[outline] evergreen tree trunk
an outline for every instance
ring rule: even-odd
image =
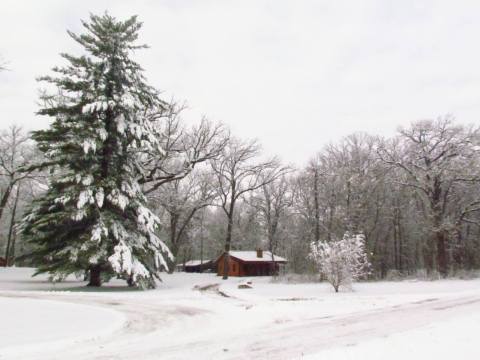
[[[90,273],[89,282],[87,285],[87,286],[96,287],[100,287],[101,285],[101,269],[100,265],[95,265],[90,268]]]

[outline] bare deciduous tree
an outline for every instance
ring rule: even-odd
[[[177,179],[163,185],[149,195],[149,201],[160,206],[161,219],[164,224],[164,228],[167,229],[169,241],[169,247],[174,257],[174,265],[178,262],[177,257],[187,237],[187,230],[197,212],[202,209],[212,204],[216,194],[212,174],[206,171],[192,171],[189,175],[182,179]],[[171,266],[169,271],[173,272],[175,266]]]
[[[211,161],[213,172],[215,173],[219,200],[219,205],[223,210],[227,218],[227,228],[225,242],[225,252],[223,268],[223,279],[228,279],[229,253],[231,246],[234,214],[237,201],[245,194],[260,188],[265,185],[273,181],[285,173],[286,168],[280,166],[278,159],[274,158],[264,161],[257,161],[260,154],[261,147],[256,140],[250,141],[242,141],[235,138],[231,138],[218,160]]]
[[[22,128],[14,125],[0,133],[0,219],[1,219],[6,205],[15,187],[20,182],[30,176],[33,170],[29,170],[28,167],[33,159],[33,149],[29,142],[30,142],[28,135],[24,132]]]
[[[256,208],[259,212],[266,235],[267,241],[267,245],[272,257],[272,274],[275,274],[274,254],[276,251],[278,244],[278,232],[281,220],[293,203],[293,193],[288,179],[284,176],[283,176],[264,184],[254,193],[249,201],[252,206]]]
[[[182,124],[180,114],[183,108],[174,104],[169,107],[166,113],[163,110],[147,115],[158,124],[160,134],[162,134],[162,149],[154,153],[150,153],[144,161],[148,171],[139,182],[145,185],[145,191],[147,194],[154,191],[166,183],[181,179],[188,175],[196,165],[218,157],[228,140],[229,134],[223,124],[214,124],[203,117],[198,125],[187,128]]]
[[[427,244],[425,260],[428,269],[437,269],[442,275],[446,275],[448,270],[448,250],[452,225],[450,218],[452,214],[451,206],[455,200],[459,187],[480,183],[480,176],[478,165],[478,138],[479,130],[476,128],[453,125],[453,118],[446,116],[435,121],[426,120],[413,123],[411,127],[400,129],[400,138],[382,146],[378,152],[383,161],[390,166],[400,168],[406,175],[405,181],[399,179],[401,184],[414,190],[418,197],[422,201],[426,222],[429,226],[431,236]],[[479,200],[478,195],[459,213],[464,214],[480,210],[477,205]],[[466,217],[460,214],[458,221],[465,221]]]
[[[10,212],[9,216],[6,246],[5,251],[6,266],[10,265],[15,252],[16,230],[16,219],[18,212],[18,205],[24,202],[24,201],[37,186],[37,177],[40,175],[28,167],[34,162],[36,155],[35,150],[29,139],[28,134],[20,127],[14,125],[0,133],[0,220],[5,216],[5,210]]]

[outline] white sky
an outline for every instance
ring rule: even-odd
[[[463,123],[478,123],[480,112],[480,1],[392,1],[323,0],[301,1],[288,0],[148,1],[91,0],[75,1],[21,1],[2,0],[0,16],[0,52],[11,70],[0,74],[0,128],[15,122],[31,129],[48,126],[48,120],[35,116],[38,85],[34,78],[48,73],[51,67],[62,64],[59,52],[79,52],[79,47],[66,35],[66,29],[81,32],[80,19],[87,19],[89,12],[102,13],[106,10],[121,19],[137,14],[144,23],[139,39],[152,47],[138,54],[137,59],[144,67],[150,83],[163,91],[166,99],[186,100],[190,108],[185,117],[191,122],[203,115],[228,124],[236,135],[243,137],[258,137],[268,154],[278,154],[286,161],[301,165],[325,144],[357,131],[390,136],[399,125],[406,125],[412,121],[450,113]]]

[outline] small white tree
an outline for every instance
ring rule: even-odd
[[[370,273],[370,266],[365,249],[365,238],[363,234],[359,234],[353,235],[347,232],[341,240],[336,240],[328,242],[311,243],[311,249],[310,256],[318,266],[320,272],[333,287],[337,293],[340,286],[349,286],[352,282],[366,276]]]

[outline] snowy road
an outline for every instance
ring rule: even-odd
[[[41,341],[7,351],[0,351],[0,359],[130,359],[134,358],[151,359],[278,359],[298,359],[305,355],[308,359],[351,359],[342,352],[324,357],[330,350],[346,349],[350,351],[372,340],[385,339],[427,328],[433,324],[440,324],[467,318],[480,326],[480,301],[479,282],[447,283],[440,289],[436,283],[424,283],[432,289],[422,289],[423,284],[397,284],[404,295],[394,294],[390,282],[385,285],[367,284],[357,293],[332,294],[322,289],[322,296],[308,296],[318,292],[319,285],[279,285],[259,282],[253,292],[236,289],[236,282],[230,282],[222,286],[222,290],[233,297],[226,298],[214,292],[201,293],[192,289],[195,281],[204,281],[208,278],[195,278],[189,284],[173,284],[157,291],[145,292],[115,292],[93,293],[88,292],[0,291],[0,299],[26,299],[40,303],[45,300],[52,300],[79,306],[78,312],[86,305],[117,312],[125,317],[123,325],[110,333],[76,341],[75,346],[59,340],[54,352]],[[472,354],[471,359],[478,359],[477,354]]]
[[[299,358],[303,355],[314,353],[329,348],[337,347],[354,346],[367,339],[386,337],[393,334],[407,331],[440,321],[454,318],[459,315],[464,315],[470,312],[479,312],[480,306],[480,296],[469,296],[449,300],[429,299],[395,307],[364,312],[341,316],[334,316],[330,318],[315,318],[296,324],[287,325],[273,331],[263,331],[241,347],[234,350],[236,354],[248,354],[248,358],[273,359],[286,359]],[[231,358],[242,358],[239,356]]]
[[[480,296],[468,296],[443,300],[434,298],[413,302],[408,304],[345,315],[314,317],[300,321],[279,322],[262,327],[255,327],[239,336],[236,332],[222,331],[226,319],[217,318],[217,323],[199,324],[194,320],[195,316],[208,314],[207,310],[197,307],[148,303],[139,303],[133,300],[118,300],[114,303],[104,299],[86,297],[81,299],[66,297],[63,301],[108,307],[113,306],[115,310],[124,314],[127,320],[124,326],[110,335],[85,341],[78,341],[75,347],[69,347],[53,354],[48,351],[42,355],[42,344],[23,353],[11,352],[15,359],[131,359],[138,356],[144,359],[181,359],[195,357],[205,359],[292,359],[333,347],[352,346],[366,339],[383,337],[473,312],[478,312],[480,308]],[[203,336],[199,334],[190,340],[183,331],[193,332],[201,326],[209,326],[217,329],[220,334],[213,338],[208,332]],[[173,321],[185,324],[181,328],[169,323]],[[169,332],[164,329],[170,325],[178,330]],[[49,295],[42,295],[35,298],[50,299]],[[9,358],[6,353],[2,358]]]

